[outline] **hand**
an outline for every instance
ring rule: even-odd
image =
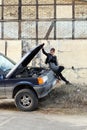
[[[42,47],[43,50],[45,48],[43,47]],[[44,46],[44,42],[43,45]]]
[[[42,44],[45,45],[45,43]]]

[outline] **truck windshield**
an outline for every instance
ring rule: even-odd
[[[14,67],[15,63],[3,55],[0,55],[0,69],[5,72],[6,71],[10,70]]]

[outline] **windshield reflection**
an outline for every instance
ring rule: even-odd
[[[4,56],[2,55],[0,55],[0,69],[5,72],[6,71],[10,70],[14,67],[15,63],[14,63],[10,60]]]

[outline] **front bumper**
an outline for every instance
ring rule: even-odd
[[[34,88],[38,96],[38,98],[42,98],[46,96],[46,94],[47,96],[49,92],[53,89],[54,89],[57,83],[57,79],[53,80],[52,82],[43,84],[44,85],[40,85],[36,86],[38,85],[34,86]]]

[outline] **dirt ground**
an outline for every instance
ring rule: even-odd
[[[57,85],[55,89],[51,91],[49,95],[42,99],[40,99],[39,104],[39,108],[35,111],[47,114],[62,114],[62,115],[66,114],[71,115],[76,114],[80,115],[87,114],[87,85],[83,84],[85,85],[73,84],[75,85]],[[15,107],[14,102],[13,100],[0,100],[0,110],[1,110],[17,111],[19,110]]]
[[[75,85],[61,85],[58,87],[57,85],[56,87],[48,96],[43,99],[40,100],[39,106],[40,106],[39,108],[41,112],[44,112],[50,114],[48,113],[59,114],[57,113],[62,114],[83,114],[87,113],[87,85],[83,84],[85,85],[73,84]]]

